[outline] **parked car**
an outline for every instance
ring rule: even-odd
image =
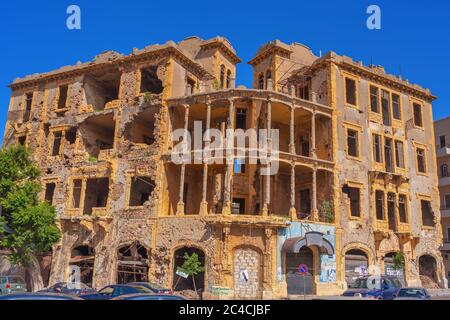
[[[153,292],[157,294],[173,294],[173,292],[171,289],[165,288],[157,284],[148,282],[135,282],[131,283],[127,283],[130,285],[136,285],[145,287],[149,289]]]
[[[0,300],[83,300],[75,296],[65,294],[47,293],[35,292],[37,293],[22,293],[0,296]]]
[[[186,300],[185,298],[180,296],[168,294],[151,294],[144,293],[140,294],[136,294],[124,295],[114,298],[113,300]]]
[[[396,295],[395,300],[431,300],[431,297],[425,288],[401,288]]]
[[[0,295],[13,294],[18,293],[22,293],[27,292],[25,280],[20,276],[14,275],[8,275],[4,276],[0,276]]]
[[[79,297],[85,300],[110,300],[117,297],[124,295],[144,293],[153,293],[151,290],[146,288],[146,287],[134,285],[110,285],[103,288],[96,293],[90,294],[80,295]]]
[[[90,287],[83,283],[77,282],[73,283],[63,282],[59,282],[48,288],[43,290],[37,291],[39,292],[56,293],[62,293],[71,295],[75,295],[90,294],[96,293],[96,290]]]
[[[380,276],[378,277],[374,276],[372,277],[363,277],[359,278],[353,283],[349,289],[344,292],[343,296],[352,297],[373,297],[380,300],[391,300],[395,298],[402,285],[398,278],[391,276]]]

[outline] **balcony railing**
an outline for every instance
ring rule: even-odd
[[[442,177],[440,178],[439,179],[439,186],[441,187],[446,186],[450,186],[450,177]]]
[[[446,208],[448,207],[445,207],[441,208],[441,217],[444,218],[450,218],[450,207]]]
[[[450,144],[448,144],[444,146],[443,147],[439,145],[437,149],[437,157],[441,157],[445,156],[450,155]]]

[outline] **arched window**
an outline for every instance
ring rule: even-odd
[[[272,80],[272,75],[271,70],[267,70],[269,71],[266,71],[266,77],[265,82],[266,80],[265,85],[266,89],[274,89],[272,88],[274,87],[270,88],[269,87],[269,80]],[[273,86],[273,83],[272,85]]]
[[[223,65],[221,65],[220,76],[220,88],[222,89],[224,88],[225,74],[225,66]]]
[[[262,72],[258,77],[258,89],[264,89],[264,75]]]
[[[231,84],[231,70],[229,70],[227,71],[226,84],[226,88],[230,88]]]

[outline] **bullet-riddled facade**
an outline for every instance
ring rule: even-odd
[[[51,283],[68,280],[73,266],[79,267],[82,281],[97,287],[113,283],[150,281],[179,290],[193,290],[193,280],[183,278],[177,270],[183,263],[185,253],[196,253],[206,270],[195,278],[195,286],[202,291],[204,298],[275,298],[290,295],[340,293],[359,276],[377,271],[398,276],[407,285],[445,285],[445,276],[439,250],[442,240],[436,171],[436,158],[431,103],[435,98],[429,91],[385,73],[381,67],[368,67],[333,53],[318,58],[305,46],[274,41],[260,48],[250,63],[254,69],[254,88],[236,87],[236,64],[241,62],[229,41],[219,37],[208,40],[192,37],[177,43],[150,46],[126,56],[106,51],[90,62],[16,80],[10,85],[12,93],[3,144],[23,144],[31,150],[42,171],[42,197],[56,206],[62,239],[53,249]],[[248,158],[212,163],[201,161],[178,164],[171,156],[178,146],[171,135],[180,128],[194,136],[199,125],[202,134],[206,129],[215,129],[215,139],[208,135],[200,144],[191,143],[192,159],[209,143],[224,136],[229,129],[257,129],[278,130],[278,169],[274,175],[262,175],[268,165]],[[274,135],[263,138],[272,147]]]

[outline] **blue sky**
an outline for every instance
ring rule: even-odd
[[[275,39],[289,43],[294,41],[306,44],[317,54],[331,50],[364,62],[384,65],[388,73],[402,74],[404,78],[431,89],[439,98],[434,104],[434,119],[450,116],[449,74],[450,70],[450,2],[442,0],[422,2],[401,0],[389,1],[324,0],[320,1],[299,0],[269,1],[202,1],[161,1],[137,0],[117,1],[95,0],[55,0],[24,1],[0,1],[0,33],[1,37],[0,62],[0,132],[2,137],[6,120],[10,91],[7,86],[14,78],[38,72],[44,72],[81,61],[91,60],[98,53],[110,49],[129,54],[133,47],[141,48],[149,44],[163,43],[171,39],[177,41],[194,34],[206,39],[219,35],[229,38],[243,61],[238,67],[237,83],[251,87],[252,68],[246,64],[262,44]],[[380,5],[382,14],[382,29],[373,31],[366,29],[366,8],[372,4]],[[66,9],[71,3],[81,7],[81,30],[69,31],[66,26]]]

